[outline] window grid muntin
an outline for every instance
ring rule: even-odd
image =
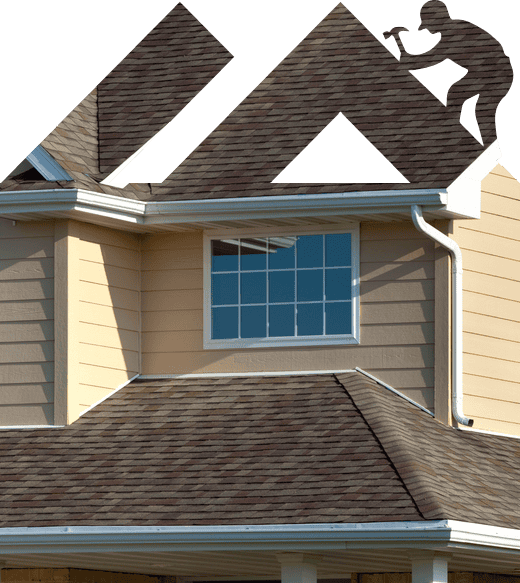
[[[242,269],[242,241],[250,239],[250,237],[238,237],[231,240],[238,243],[238,269],[231,271],[213,271],[213,267],[210,263],[210,276],[211,286],[213,286],[213,274],[238,274],[238,304],[212,304],[212,292],[211,290],[210,301],[211,340],[222,340],[213,337],[213,318],[212,313],[214,308],[237,308],[238,314],[238,337],[229,340],[250,340],[250,337],[242,337],[242,307],[265,306],[266,322],[266,338],[271,340],[298,339],[316,339],[334,336],[348,336],[354,334],[354,314],[352,314],[354,294],[354,269],[352,232],[330,233],[334,235],[348,235],[349,239],[350,256],[346,265],[326,266],[326,237],[328,233],[319,235],[303,234],[294,237],[293,268],[270,268],[269,261],[269,248],[271,240],[280,237],[262,237],[266,242],[265,252],[266,256],[265,269]],[[269,336],[269,306],[288,305],[293,306],[294,320],[294,336]],[[270,302],[269,285],[269,274],[275,272],[295,272],[294,294],[295,300],[291,302]],[[242,273],[265,273],[267,302],[263,303],[241,303]],[[321,267],[298,267],[298,240],[310,236],[322,236],[322,262]],[[304,335],[298,336],[298,305],[322,305],[322,329],[321,334]],[[350,269],[350,288],[349,299],[326,300],[326,274],[328,270],[343,270]],[[314,270],[322,270],[322,300],[298,300],[298,272],[311,271]],[[326,317],[326,305],[334,303],[347,303],[350,307],[349,311],[350,331],[326,335],[327,322]],[[213,252],[212,247],[210,245],[210,256],[212,262]],[[220,241],[225,239],[212,239]]]

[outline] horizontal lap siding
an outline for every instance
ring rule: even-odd
[[[520,184],[499,165],[482,181],[482,211],[480,220],[456,222],[454,236],[462,249],[464,274],[463,278],[464,296],[463,300],[464,316],[464,396],[465,414],[475,419],[476,428],[520,435]]]
[[[214,372],[236,373],[266,371],[347,369],[359,366],[406,393],[422,404],[433,409],[434,343],[434,244],[419,234],[410,223],[398,223],[394,226],[379,224],[361,225],[361,344],[356,346],[338,346],[221,350],[203,350],[203,239],[201,233],[158,235],[145,235],[142,245],[142,346],[143,374],[209,373]]]
[[[80,408],[84,409],[101,399],[139,372],[140,286],[140,246],[138,236],[81,223],[79,230],[79,280],[78,284],[79,310],[79,320],[76,324],[79,347],[79,385],[78,396]]]
[[[53,222],[39,223],[21,223],[0,219],[0,425],[45,425],[53,423],[54,411],[54,226]]]

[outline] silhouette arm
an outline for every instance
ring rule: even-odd
[[[439,51],[439,44],[436,45],[431,49],[425,53],[419,54],[411,54],[406,51],[401,40],[399,33],[408,29],[401,27],[395,27],[390,31],[384,32],[384,36],[387,40],[390,36],[394,37],[400,50],[400,62],[406,69],[419,69],[435,65],[443,61],[447,56],[442,49]],[[446,45],[443,42],[443,47]]]

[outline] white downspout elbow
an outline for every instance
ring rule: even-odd
[[[417,205],[413,205],[411,209],[413,222],[417,229],[450,251],[452,262],[452,387],[452,413],[457,422],[463,425],[471,427],[474,422],[463,414],[463,368],[462,364],[463,356],[463,330],[462,321],[463,317],[462,302],[462,254],[457,243],[424,221],[421,208]]]

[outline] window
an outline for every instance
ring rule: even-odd
[[[205,237],[205,291],[204,348],[216,348],[313,345],[328,344],[352,344],[358,342],[358,232],[356,227],[348,230],[322,232],[247,234]]]

